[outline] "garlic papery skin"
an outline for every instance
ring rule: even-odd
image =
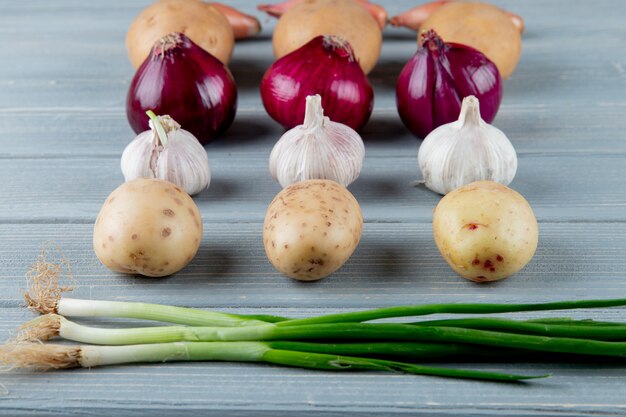
[[[497,128],[483,121],[480,116],[479,101],[475,96],[468,96],[463,99],[459,120],[441,126],[432,131],[424,140],[419,148],[418,161],[426,187],[440,194],[444,195],[457,188],[475,181],[484,180],[489,180],[508,185],[514,178],[517,168],[517,158],[515,149],[504,133]]]
[[[358,177],[362,168],[365,152],[363,141],[357,132],[344,124],[334,122],[324,116],[320,95],[306,97],[306,104],[304,120],[303,124],[288,130],[275,145],[270,155],[269,164],[270,173],[280,184],[283,188],[295,182],[313,179],[325,179],[337,182],[346,187]]]
[[[167,115],[158,117],[149,111],[151,119],[149,125],[151,130],[143,132],[130,142],[123,152],[121,160],[121,169],[126,181],[141,178],[156,178],[169,181],[180,187],[189,195],[194,195],[208,188],[211,178],[211,173],[207,153],[193,134],[181,128],[179,124]]]

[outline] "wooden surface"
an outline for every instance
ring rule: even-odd
[[[18,325],[33,316],[23,306],[24,274],[46,241],[56,242],[72,262],[77,279],[76,297],[155,302],[218,309],[240,313],[269,313],[298,316],[390,305],[429,302],[525,302],[626,296],[626,54],[625,3],[618,0],[597,2],[556,0],[498,1],[527,19],[521,64],[505,85],[504,102],[494,123],[510,137],[519,154],[519,171],[512,186],[528,198],[540,222],[540,244],[535,258],[520,274],[498,283],[478,286],[456,276],[437,253],[431,234],[431,212],[439,197],[411,183],[419,178],[416,159],[419,142],[408,134],[395,111],[394,87],[397,74],[416,48],[412,32],[386,29],[381,61],[371,75],[377,96],[373,117],[363,132],[367,155],[362,175],[350,188],[362,205],[366,223],[361,245],[345,267],[322,282],[302,284],[278,275],[266,260],[261,242],[261,224],[267,204],[280,189],[267,172],[267,156],[282,131],[263,111],[257,86],[271,59],[271,21],[262,16],[263,36],[237,45],[231,67],[240,89],[239,111],[233,126],[222,139],[206,147],[213,170],[212,188],[196,198],[204,220],[205,234],[198,257],[181,273],[165,279],[144,279],[113,274],[99,263],[91,248],[92,223],[105,197],[122,181],[118,158],[133,134],[125,120],[124,99],[133,71],[125,56],[124,37],[129,23],[148,1],[87,2],[78,0],[13,2],[0,0],[0,338],[6,339]],[[393,415],[611,416],[626,415],[626,366],[590,362],[570,364],[464,364],[460,367],[533,373],[553,372],[553,378],[515,385],[372,373],[336,374],[251,364],[209,363],[128,366],[41,374],[19,373],[0,376],[8,392],[0,393],[1,416],[133,416],[198,414],[220,416],[370,416]],[[581,311],[567,315],[625,321],[625,309],[612,309],[601,312]],[[412,1],[386,1],[391,15],[410,7]],[[253,14],[256,2],[231,2]]]

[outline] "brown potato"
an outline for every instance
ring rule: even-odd
[[[434,239],[439,250],[452,269],[463,277],[476,282],[496,281],[514,274],[524,267],[534,255],[538,242],[538,225],[532,209],[523,196],[508,187],[492,181],[477,181],[452,191],[442,198],[434,211],[433,220]]]
[[[193,200],[180,188],[169,182],[156,179],[138,179],[124,183],[112,192],[106,200],[95,222],[93,238],[93,246],[97,257],[102,263],[113,271],[155,277],[171,275],[186,266],[196,254],[202,237],[202,223],[199,211]]]
[[[234,33],[226,17],[215,8],[198,0],[161,0],[154,3],[142,11],[131,24],[126,37],[126,45],[130,61],[135,68],[139,67],[149,55],[154,43],[163,37],[173,32],[183,33],[195,43],[225,64],[229,62],[234,46]]]
[[[274,30],[273,39],[274,53],[277,59],[296,50],[317,36],[324,35],[335,35],[341,37],[349,42],[361,67],[366,74],[372,70],[379,58],[382,44],[382,34],[377,22],[365,8],[352,0],[311,0],[296,4],[281,16]]]
[[[479,50],[491,60],[497,67],[502,77],[507,78],[512,74],[519,60],[521,53],[521,35],[519,30],[504,11],[497,7],[487,3],[473,2],[450,2],[436,9],[423,24],[419,30],[423,31],[434,29],[445,42],[452,42],[467,45]]]
[[[266,253],[273,266],[282,273],[297,280],[308,281],[316,280],[326,277],[341,267],[353,253],[359,242],[362,230],[363,220],[359,204],[346,188],[331,180],[309,180],[293,184],[283,189],[274,199],[268,208],[263,227],[263,240]]]

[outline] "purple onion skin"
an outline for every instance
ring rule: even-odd
[[[432,130],[441,125],[452,122],[458,119],[463,98],[470,95],[476,96],[480,102],[480,111],[482,119],[489,123],[495,118],[502,98],[502,84],[500,75],[495,64],[479,51],[464,45],[452,43],[444,43],[436,33],[431,30],[423,35],[422,44],[400,73],[396,87],[397,108],[402,121],[413,134],[424,139]]]
[[[135,132],[139,133],[149,129],[146,111],[151,110],[160,115],[169,115],[185,129],[192,133],[202,144],[206,144],[225,131],[233,121],[236,112],[237,98],[236,84],[229,70],[216,58],[195,44],[183,34],[169,34],[171,42],[165,46],[160,41],[155,44],[150,55],[138,69],[132,81],[128,92],[126,104],[127,117],[130,125]]]
[[[349,43],[333,36],[318,36],[300,48],[276,61],[266,72],[261,83],[261,97],[266,110],[271,117],[288,130],[304,122],[306,96],[318,94],[322,97],[322,105],[324,112],[332,121],[344,124],[356,130],[361,129],[367,122],[372,112],[374,101],[374,94],[370,83],[355,58]]]

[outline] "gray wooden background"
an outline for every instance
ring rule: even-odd
[[[504,100],[495,124],[510,137],[519,154],[519,171],[512,186],[528,198],[540,222],[540,244],[534,259],[520,274],[496,284],[478,285],[456,277],[438,254],[431,235],[431,212],[440,197],[411,183],[418,178],[416,158],[419,141],[409,135],[396,114],[394,94],[395,78],[416,47],[414,33],[387,28],[381,61],[371,75],[376,94],[375,113],[363,133],[367,155],[362,175],[350,188],[361,204],[366,222],[360,248],[342,269],[322,282],[302,284],[278,275],[265,258],[261,238],[261,225],[267,205],[280,188],[267,173],[267,159],[272,146],[283,131],[262,109],[257,86],[271,60],[271,19],[260,17],[265,29],[261,37],[237,45],[231,65],[241,95],[235,124],[222,139],[206,147],[214,174],[210,189],[196,198],[204,220],[205,235],[199,254],[185,270],[167,279],[144,279],[114,274],[99,264],[91,248],[92,224],[105,197],[123,181],[118,162],[123,148],[134,136],[125,119],[124,100],[133,70],[126,57],[124,39],[127,26],[148,1],[0,1],[0,339],[5,340],[19,324],[33,317],[23,306],[24,274],[46,240],[57,243],[72,262],[76,276],[76,297],[165,303],[245,313],[270,313],[299,316],[391,305],[431,302],[523,302],[626,296],[626,17],[626,3],[618,0],[596,2],[556,0],[497,1],[526,18],[522,58],[516,73],[506,82]],[[199,415],[232,416],[397,415],[626,416],[626,366],[587,362],[578,364],[461,364],[457,366],[534,373],[554,372],[552,378],[526,384],[508,385],[378,373],[336,374],[251,364],[207,363],[126,366],[68,372],[0,374],[7,392],[0,393],[0,415],[91,416]],[[625,320],[624,308],[601,312],[579,311],[571,316]],[[385,1],[392,16],[417,2]],[[256,2],[242,0],[230,2],[253,14]]]

